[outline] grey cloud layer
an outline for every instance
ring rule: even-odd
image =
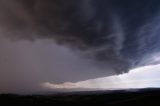
[[[27,0],[17,0],[13,1],[1,0],[0,3],[2,9],[0,12],[1,23],[1,27],[3,27],[3,33],[10,32],[5,35],[10,36],[14,39],[28,39],[32,40],[46,38],[55,40],[58,44],[62,44],[71,48],[74,50],[78,50],[87,57],[97,60],[97,64],[102,64],[102,66],[107,66],[106,71],[113,71],[116,73],[120,73],[127,72],[131,68],[137,66],[141,60],[144,56],[159,51],[159,38],[158,34],[159,27],[159,23],[154,24],[159,20],[158,16],[159,10],[159,4],[160,4],[158,0],[130,0],[82,0],[78,1],[74,0]]]

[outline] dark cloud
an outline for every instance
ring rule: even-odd
[[[159,38],[158,36],[159,24],[155,22],[159,22],[159,6],[160,2],[157,0],[92,0],[78,0],[80,1],[72,0],[13,0],[0,0],[0,7],[1,9],[0,14],[0,18],[1,26],[4,30],[5,36],[10,36],[14,39],[27,39],[31,40],[42,39],[51,39],[55,40],[58,44],[62,44],[71,48],[76,51],[78,50],[85,57],[87,57],[96,60],[98,64],[108,67],[113,71],[117,73],[121,73],[126,72],[131,68],[137,66],[143,57],[153,52],[157,52],[159,48],[157,45],[159,45]]]

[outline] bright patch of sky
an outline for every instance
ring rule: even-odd
[[[141,67],[134,69],[130,70],[129,73],[125,73],[120,75],[115,75],[113,76],[100,78],[87,80],[86,81],[82,81],[74,83],[70,82],[66,82],[61,84],[55,84],[48,82],[43,83],[42,86],[46,88],[53,89],[77,89],[81,88],[98,89],[118,89],[135,88],[139,88],[156,87],[160,87],[160,64],[156,64],[158,65],[152,65]]]

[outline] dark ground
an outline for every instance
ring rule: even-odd
[[[23,95],[5,94],[1,94],[0,97],[0,106],[32,106],[30,105],[39,106],[82,106],[91,106],[95,105],[100,106],[141,106],[160,106],[160,89],[143,89],[139,90],[130,90],[124,91],[126,90],[107,91],[92,91],[67,93],[63,93],[51,95]]]

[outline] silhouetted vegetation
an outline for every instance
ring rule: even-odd
[[[0,106],[13,106],[11,105],[18,106],[32,106],[30,105],[37,106],[80,106],[88,106],[92,105],[103,106],[101,105],[110,106],[160,106],[160,89],[143,89],[141,90],[131,90],[127,91],[123,90],[111,91],[95,91],[83,92],[67,93],[63,93],[51,95],[23,95],[5,94],[1,94],[0,97]]]

